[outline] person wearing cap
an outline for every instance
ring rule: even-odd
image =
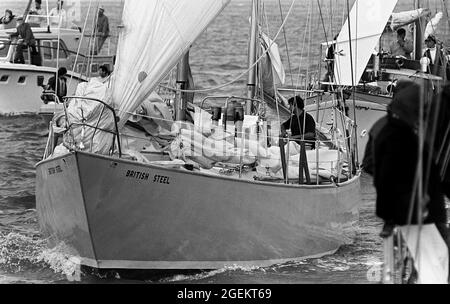
[[[36,42],[30,25],[24,21],[23,15],[17,18],[17,28],[16,33],[10,34],[11,38],[18,38],[16,50],[14,59],[14,63],[26,63],[23,55],[23,49],[30,48],[33,55],[37,53],[36,46]]]
[[[66,28],[67,26],[67,14],[63,7],[64,3],[64,1],[62,0],[58,0],[57,3],[57,7],[52,9],[49,14],[51,22],[51,25],[54,26],[62,28]]]
[[[109,22],[108,18],[104,13],[104,8],[100,6],[98,13],[97,25],[96,30],[97,34],[95,35],[97,36],[96,43],[97,41],[96,47],[94,51],[94,55],[97,55],[101,50],[106,40],[109,36]]]
[[[434,35],[430,35],[425,39],[425,43],[427,47],[427,50],[425,51],[423,56],[428,58],[429,60],[430,58],[430,63],[434,65],[438,65],[443,66],[444,64],[444,58],[442,50],[436,45],[437,41],[435,36]]]
[[[7,29],[16,28],[17,24],[16,19],[11,10],[7,9],[5,10],[5,14],[4,16],[0,18],[0,29]]]
[[[397,37],[396,41],[392,42],[390,45],[390,49],[389,53],[394,57],[399,56],[403,57],[407,59],[411,59],[411,54],[413,51],[413,42],[408,39],[406,39],[406,30],[402,28],[401,28],[397,30]]]
[[[293,113],[290,119],[285,122],[281,125],[281,132],[283,136],[286,134],[286,130],[290,129],[293,137],[295,137],[297,142],[300,143],[304,139],[307,143],[311,145],[312,149],[316,148],[315,147],[316,133],[316,124],[314,118],[309,114],[304,111],[304,100],[300,96],[296,96],[289,99],[288,102],[292,110],[291,113]]]

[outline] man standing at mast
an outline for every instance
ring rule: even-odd
[[[97,43],[94,53],[94,55],[97,55],[101,50],[106,40],[109,36],[109,22],[108,18],[104,13],[104,9],[105,8],[101,7],[99,9],[96,29]]]

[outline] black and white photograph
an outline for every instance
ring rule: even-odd
[[[208,302],[271,303],[283,293],[295,293],[280,286],[317,285],[449,284],[450,231],[450,1],[442,0],[0,0],[0,285],[137,285],[171,287],[164,292],[164,303],[194,303]]]

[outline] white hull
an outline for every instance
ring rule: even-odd
[[[274,184],[191,172],[183,169],[170,169],[82,152],[76,152],[37,164],[36,198],[39,221],[42,230],[54,243],[63,242],[73,249],[72,254],[81,258],[81,264],[97,268],[138,269],[214,269],[232,265],[253,266],[263,266],[332,253],[345,243],[351,241],[348,233],[357,220],[360,197],[359,176],[338,186],[334,184],[315,186]]]
[[[0,81],[0,114],[5,115],[28,114],[26,113],[38,114],[43,103],[40,97],[43,91],[42,87],[37,87],[37,76],[44,76],[44,83],[47,84],[49,78],[55,75],[56,71],[56,68],[46,67],[41,67],[30,65],[24,65],[5,63],[0,63],[0,79],[4,76],[8,76],[8,81]],[[81,81],[78,75],[73,77],[73,79],[68,87],[68,92],[71,93],[75,92],[76,87]],[[68,83],[69,85],[70,73],[68,77]]]

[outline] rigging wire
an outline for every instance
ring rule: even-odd
[[[286,47],[286,51],[288,63],[291,79],[291,85],[294,86],[294,82],[292,72],[292,68],[290,59],[289,48],[286,34],[285,27],[283,27],[283,34],[285,42]],[[281,4],[281,0],[278,0],[279,7],[281,20],[284,20],[282,7]]]
[[[297,0],[292,0],[291,5],[286,17],[277,33],[270,44],[267,50],[265,50],[253,64],[245,71],[230,81],[218,86],[209,88],[202,89],[188,90],[184,90],[176,88],[172,88],[164,85],[159,84],[159,86],[168,89],[173,90],[178,92],[189,93],[200,93],[209,92],[221,89],[226,87],[232,84],[237,82],[238,80],[246,75],[266,56],[272,46],[275,42],[275,41],[281,33],[281,32],[285,25],[293,9],[294,5]]]
[[[301,70],[303,58],[304,50],[305,50],[307,31],[308,29],[306,25],[304,28],[303,38],[301,46],[300,59],[298,69],[298,75],[295,89],[297,90],[301,88]],[[311,2],[308,2],[308,9],[307,14],[306,23],[307,25],[310,21],[311,13]]]
[[[74,76],[74,72],[75,72],[79,56],[81,49],[81,47],[85,33],[87,27],[87,23],[91,11],[92,3],[93,0],[90,0],[86,17],[84,22],[83,29],[81,35],[80,41],[78,47],[74,62],[71,76],[70,78],[68,87],[70,87],[71,84]],[[83,71],[79,71],[80,75],[82,72]]]

